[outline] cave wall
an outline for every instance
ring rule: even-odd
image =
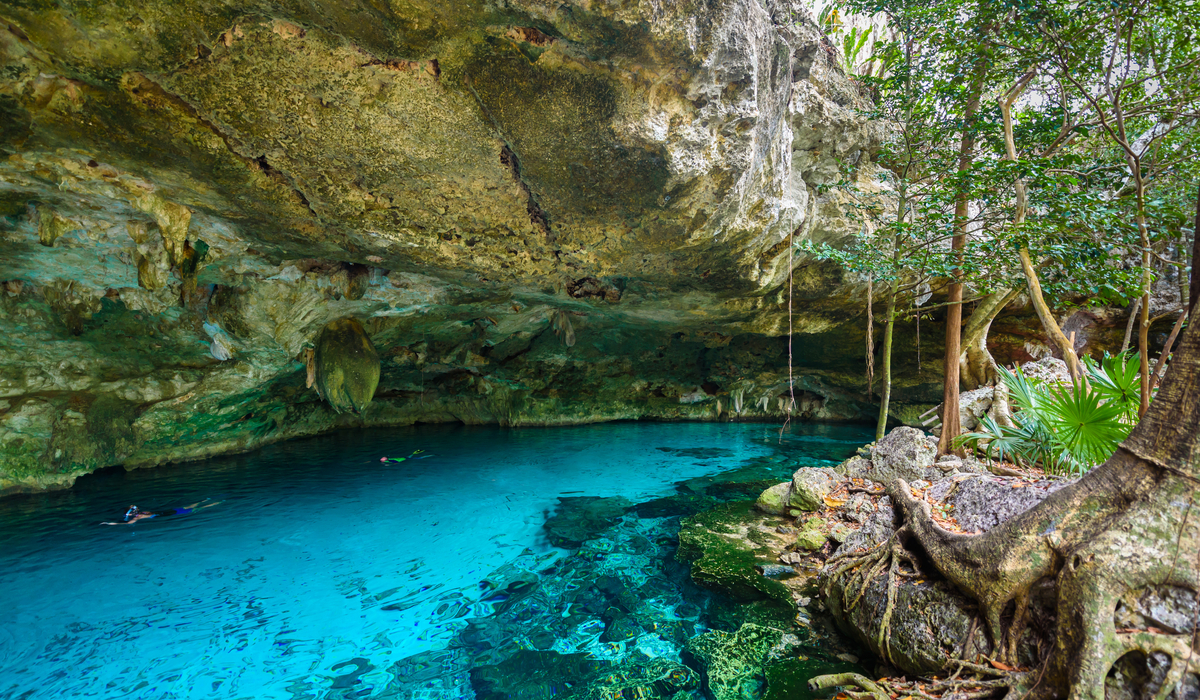
[[[857,227],[845,214],[846,193],[821,187],[847,177],[886,200],[870,157],[883,131],[857,114],[865,99],[801,4],[777,0],[681,2],[274,1],[152,0],[136,4],[3,0],[0,11],[0,493],[66,486],[81,474],[110,465],[137,467],[222,453],[341,427],[438,421],[546,425],[629,418],[679,419],[780,418],[787,378],[788,270],[796,265],[792,309],[798,418],[851,421],[874,412],[862,380],[863,280],[789,254],[789,240],[839,241]],[[322,327],[346,317],[360,321],[381,358],[376,399],[361,412],[335,412],[308,381],[305,361]],[[897,401],[935,402],[939,332],[925,335],[923,368],[901,340]]]

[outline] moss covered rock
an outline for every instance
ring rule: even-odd
[[[758,498],[755,504],[758,509],[766,513],[774,515],[783,515],[787,514],[792,487],[790,482],[783,482],[766,489]]]
[[[751,542],[748,536],[751,530],[748,523],[756,517],[753,502],[741,502],[721,506],[684,520],[681,527],[679,549],[676,558],[691,563],[693,580],[701,585],[725,594],[738,601],[751,601],[769,599],[790,606],[792,600],[788,589],[779,582],[762,576],[755,566],[772,563],[768,548]]]
[[[702,669],[704,685],[709,697],[715,700],[741,700],[761,697],[766,681],[765,668],[769,662],[780,657],[800,642],[796,637],[774,628],[748,623],[743,625],[734,633],[716,630],[697,636],[688,642],[684,652],[693,663]]]
[[[812,551],[822,547],[828,538],[826,523],[819,517],[812,517],[800,527],[795,536],[795,543],[798,549],[805,551]]]
[[[795,472],[791,485],[789,505],[793,508],[803,511],[813,512],[818,511],[825,507],[824,499],[835,489],[842,480],[840,476],[831,468],[804,468]]]
[[[317,339],[315,351],[316,385],[321,396],[338,412],[349,411],[360,414],[371,402],[380,379],[380,358],[361,323],[352,317],[332,321],[324,327]]]

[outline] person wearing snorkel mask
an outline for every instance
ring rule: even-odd
[[[386,457],[382,457],[380,461],[385,463],[390,462],[397,463],[401,463],[406,461],[426,458],[435,456],[428,454],[421,454],[425,451],[419,448],[406,457],[394,458]]]
[[[127,511],[122,522],[106,522],[100,523],[106,525],[131,525],[139,520],[176,515],[186,515],[198,510],[218,505],[220,501],[209,503],[202,501],[181,508],[171,509],[157,512],[153,512],[140,509],[135,505],[131,505]]]

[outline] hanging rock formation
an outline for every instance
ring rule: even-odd
[[[324,327],[316,340],[314,356],[316,386],[319,393],[338,414],[346,410],[360,415],[371,402],[380,379],[380,360],[375,348],[360,322],[352,317],[333,321]]]

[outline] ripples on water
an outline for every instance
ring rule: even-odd
[[[745,424],[604,424],[577,428],[502,430],[497,428],[423,427],[346,433],[281,444],[251,454],[133,472],[112,471],[80,479],[71,491],[0,500],[0,698],[471,698],[531,649],[556,651],[572,663],[593,665],[546,671],[545,698],[594,665],[679,656],[679,643],[705,629],[708,597],[672,568],[681,496],[698,502],[721,481],[783,480],[798,462],[806,465],[840,461],[870,437],[859,427],[797,426],[779,440],[778,427]],[[105,527],[100,521],[120,520],[130,503],[153,512],[209,499],[221,504],[186,515]],[[653,622],[654,634],[639,629],[605,637],[605,604],[632,598],[630,619]],[[380,464],[379,457],[403,456],[420,447],[436,457],[398,464]],[[666,508],[646,503],[675,495]]]

